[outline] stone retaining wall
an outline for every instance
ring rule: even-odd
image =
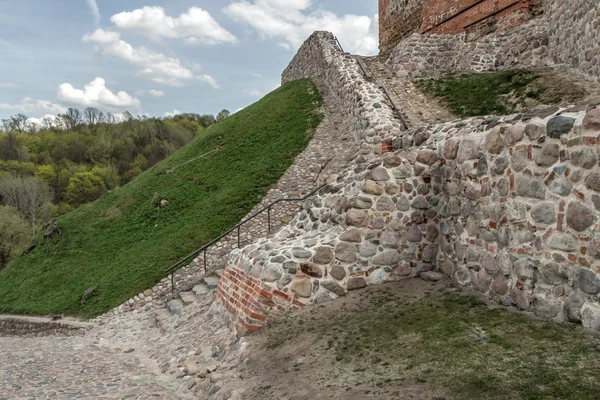
[[[220,279],[220,290],[230,296],[230,310],[246,329],[255,330],[291,307],[290,302],[303,305],[328,301],[364,286],[416,276],[434,280],[436,271],[441,271],[462,285],[471,286],[506,305],[533,311],[537,316],[558,321],[582,322],[585,327],[600,329],[600,238],[600,171],[597,146],[600,142],[600,108],[585,105],[571,109],[549,109],[536,114],[498,118],[474,118],[422,129],[394,140],[395,153],[372,159],[360,156],[331,185],[305,204],[303,211],[275,236],[231,253],[226,271],[244,281],[253,281],[255,286],[241,291],[242,300],[231,294],[236,283],[229,278]]]
[[[544,15],[512,29],[499,31],[471,40],[466,33],[455,35],[424,35],[414,34],[399,44],[393,51],[387,63],[400,78],[428,77],[446,73],[467,72],[477,72],[550,66],[560,64],[577,68],[590,75],[600,77],[600,54],[597,39],[600,33],[600,13],[598,0],[545,0],[543,4]]]
[[[53,321],[50,321],[40,318],[9,316],[0,316],[0,336],[38,337],[53,336],[77,336],[85,334],[87,327],[83,324]]]
[[[549,57],[549,37],[545,23],[541,20],[537,19],[509,30],[487,35],[473,41],[468,41],[465,33],[458,35],[424,35],[414,34],[398,45],[386,63],[395,72],[398,77],[405,78],[427,77],[458,72],[481,72],[522,68],[542,67],[552,64]]]

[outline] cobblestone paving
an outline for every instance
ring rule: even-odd
[[[71,337],[67,338],[10,338],[0,337],[0,400],[37,399],[182,399],[186,398],[178,395],[168,382],[164,382],[146,366],[142,365],[133,353],[126,354],[121,350],[108,350],[100,347],[88,338]]]

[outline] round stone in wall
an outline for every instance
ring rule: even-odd
[[[549,137],[558,139],[558,138],[571,132],[575,122],[575,119],[573,118],[562,116],[556,116],[549,120],[547,127],[547,134]]]
[[[370,178],[374,181],[386,181],[390,179],[389,175],[386,168],[381,167],[377,167],[372,170],[371,170],[369,174]]]
[[[488,152],[492,154],[499,154],[505,149],[505,144],[501,134],[505,128],[504,126],[497,126],[492,129],[487,135],[485,145]]]
[[[343,280],[346,276],[346,272],[344,268],[340,266],[333,266],[331,269],[330,274],[332,277],[339,281]]]
[[[552,223],[556,221],[556,212],[554,203],[548,202],[542,202],[533,206],[531,211],[531,215],[535,222],[541,223],[548,224]]]
[[[583,147],[571,151],[571,161],[573,165],[586,169],[590,169],[597,165],[598,161],[598,157],[596,152],[593,148]]]
[[[586,116],[583,121],[583,127],[588,130],[592,130],[599,131],[600,129],[600,108],[596,108],[588,112]]]
[[[586,187],[593,190],[597,192],[600,192],[600,171],[594,171],[589,174],[585,179],[585,183]]]
[[[295,293],[300,297],[305,298],[310,298],[312,291],[312,281],[308,278],[301,278],[299,279],[294,279],[290,286],[291,291]]]
[[[582,203],[578,201],[573,201],[569,204],[566,215],[567,219],[567,223],[570,227],[578,232],[582,232],[589,228],[594,222],[594,216],[592,210]]]
[[[586,268],[582,268],[579,272],[578,281],[580,289],[589,294],[596,294],[600,293],[600,279],[596,273]]]
[[[356,253],[356,249],[355,245],[348,243],[344,242],[340,242],[336,247],[335,252],[335,256],[339,261],[346,262],[355,262],[357,259]]]
[[[544,166],[548,167],[556,163],[559,159],[559,151],[560,149],[558,144],[554,143],[548,143],[543,147],[541,151],[537,156],[535,161],[537,165]]]
[[[333,249],[329,247],[322,246],[315,249],[315,253],[313,257],[313,261],[318,264],[326,264],[330,263],[333,259],[334,258],[334,254]]]
[[[438,158],[436,154],[433,150],[429,149],[423,149],[418,152],[417,157],[417,161],[423,164],[430,165],[434,164],[437,160]]]
[[[363,288],[367,286],[367,284],[364,278],[360,277],[353,277],[348,280],[347,285],[346,285],[348,290],[354,290]]]

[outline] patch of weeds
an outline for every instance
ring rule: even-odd
[[[430,79],[418,79],[414,81],[416,86],[425,92],[443,100],[454,114],[462,117],[484,115],[505,115],[515,112],[518,108],[526,105],[526,99],[537,100],[542,96],[545,90],[544,86],[538,82],[540,75],[531,71],[523,70],[511,70],[501,72],[453,75],[447,75]]]

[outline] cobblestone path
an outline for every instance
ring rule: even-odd
[[[56,337],[40,338],[14,338],[0,337],[0,400],[40,399],[185,399],[177,393],[168,382],[164,382],[147,366],[141,365],[133,353],[125,354],[122,349],[109,351],[96,345],[93,341],[87,338],[77,337],[60,338]]]

